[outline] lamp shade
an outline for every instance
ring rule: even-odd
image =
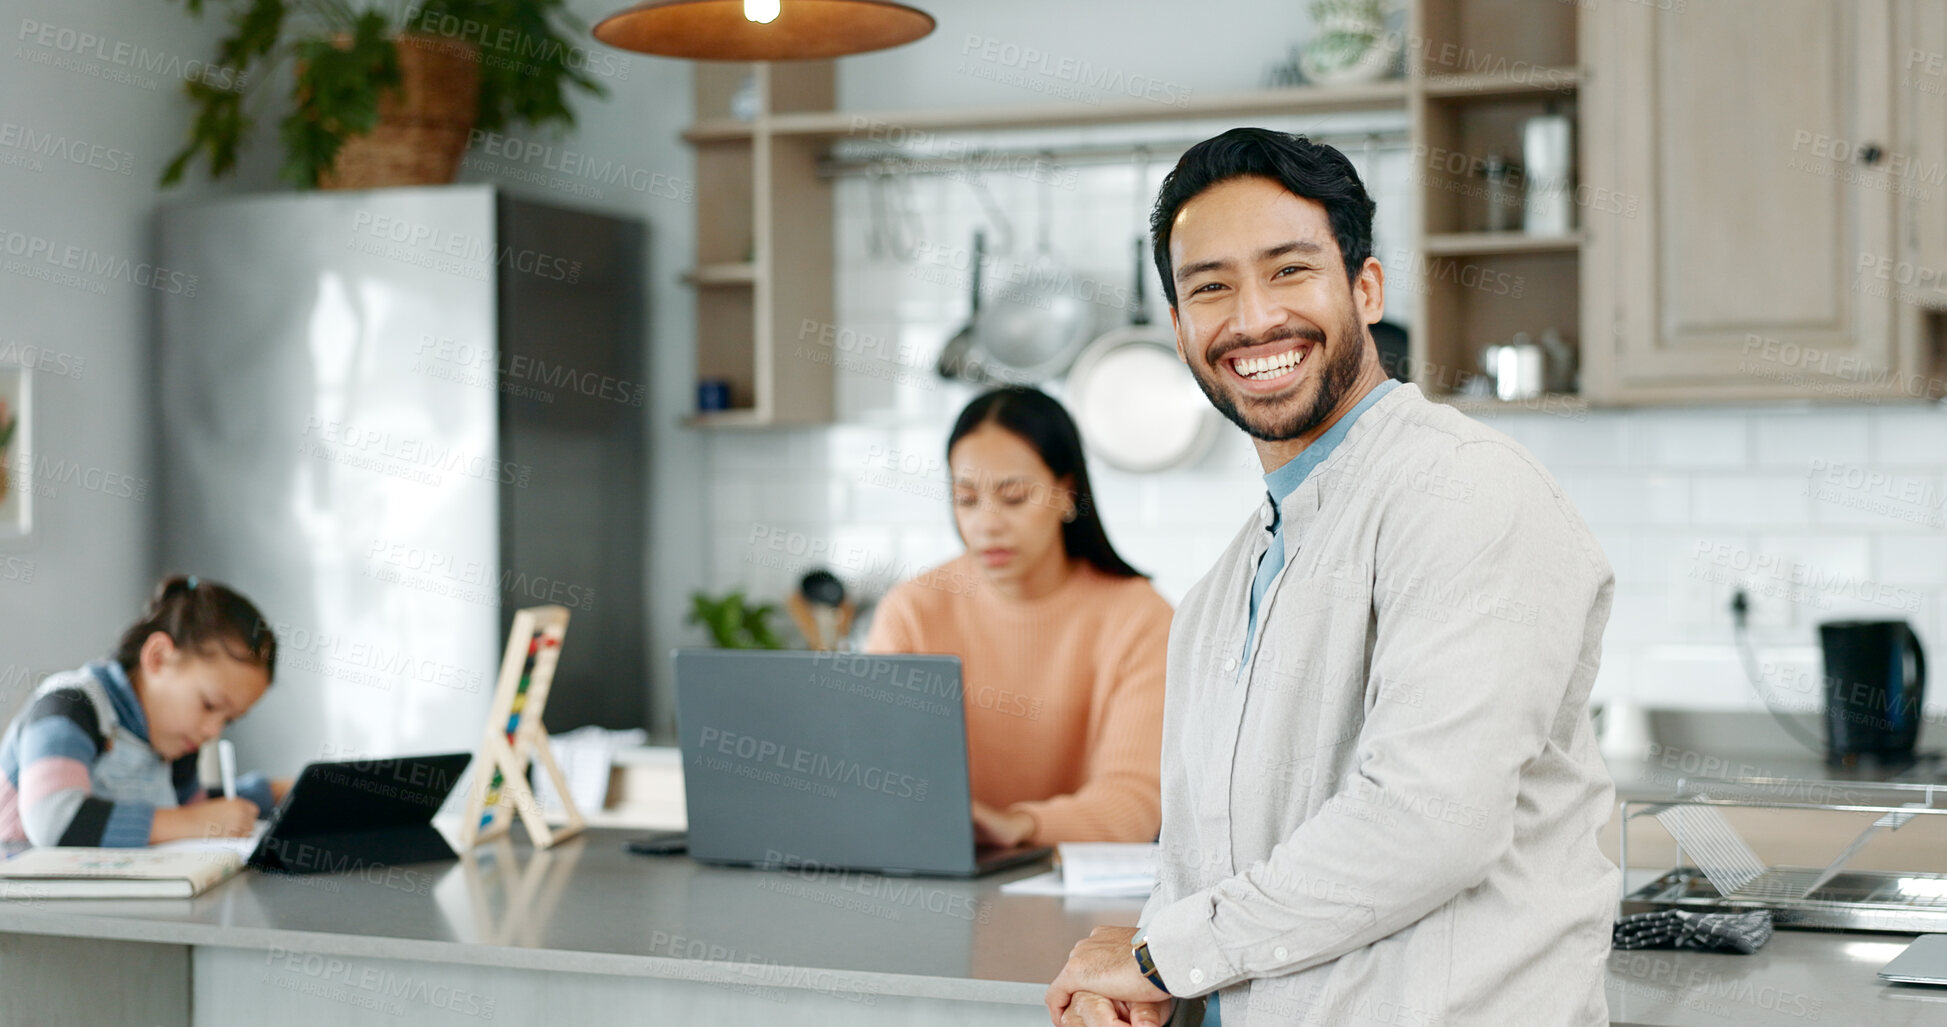
[[[744,0],[661,0],[632,7],[603,19],[593,29],[594,38],[617,48],[667,57],[732,61],[759,61],[831,58],[899,46],[926,36],[935,28],[935,18],[915,8],[883,0],[782,0],[776,18],[762,24],[746,16]]]

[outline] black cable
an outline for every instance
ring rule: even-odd
[[[1748,627],[1749,600],[1745,591],[1740,587],[1734,594],[1731,607],[1733,617],[1735,645],[1754,693],[1758,696],[1768,712],[1785,730],[1814,754],[1825,758],[1825,748],[1822,742],[1777,709],[1762,681],[1753,647],[1750,641]]]

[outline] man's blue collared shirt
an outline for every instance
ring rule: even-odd
[[[1313,470],[1328,458],[1361,415],[1397,385],[1397,381],[1389,379],[1372,389],[1358,403],[1301,453],[1264,476],[1272,509],[1272,539],[1258,566],[1251,588],[1247,633],[1243,657],[1247,663],[1254,642],[1257,613],[1261,599],[1285,562],[1285,546],[1281,505],[1306,479]]]

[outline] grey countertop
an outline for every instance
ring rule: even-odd
[[[596,829],[547,853],[501,842],[459,862],[294,878],[248,872],[191,901],[12,901],[0,905],[0,930],[351,957],[401,959],[1035,1005],[1074,943],[1097,923],[1133,924],[1140,907],[1134,900],[1086,901],[1000,894],[998,883],[1039,871],[1034,866],[975,881],[885,877],[829,871],[762,871],[704,866],[682,857],[641,857],[623,852],[630,831]],[[1611,954],[1609,990],[1611,1016],[1617,1023],[1729,1027],[1784,1022],[1911,1024],[1947,1022],[1947,990],[1883,985],[1873,974],[1909,940],[1906,936],[1783,931],[1753,957],[1648,951]]]
[[[1714,954],[1660,950],[1615,951],[1610,954],[1607,996],[1612,1024],[1666,1027],[1740,1027],[1786,1023],[1900,1027],[1947,1024],[1947,988],[1883,984],[1876,979],[1877,970],[1907,947],[1913,936],[1788,930],[1777,932],[1765,947],[1753,955]]]
[[[593,829],[545,853],[503,841],[459,861],[301,877],[246,872],[194,900],[36,900],[0,902],[0,931],[470,964],[528,969],[658,977],[1038,1005],[1073,944],[1098,923],[1135,924],[1138,900],[1073,900],[1000,894],[999,883],[1046,870],[1042,864],[974,880],[892,877],[826,870],[763,871],[702,865],[687,858],[632,856],[622,845],[639,831]]]

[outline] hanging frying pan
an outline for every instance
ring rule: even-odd
[[[1011,382],[1034,382],[1057,376],[1069,368],[1081,348],[1088,343],[1098,325],[1091,303],[1077,294],[1073,271],[1056,256],[1052,244],[1052,187],[1044,177],[1039,188],[1040,212],[1037,249],[1028,261],[1009,265],[1011,273],[998,282],[987,281],[983,310],[974,325],[974,343],[990,377]]]
[[[1117,469],[1141,473],[1159,472],[1192,463],[1204,454],[1222,429],[1222,420],[1176,353],[1174,336],[1169,330],[1150,324],[1144,296],[1146,237],[1136,238],[1132,323],[1106,332],[1088,345],[1078,357],[1067,379],[1067,401],[1092,455]]]

